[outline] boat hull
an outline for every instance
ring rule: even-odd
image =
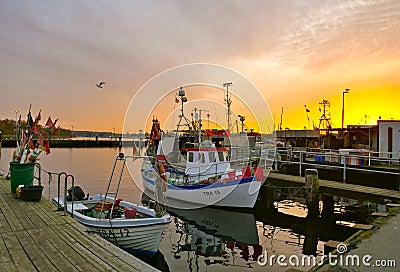
[[[171,207],[189,209],[209,206],[232,207],[253,208],[256,202],[262,182],[253,177],[227,181],[221,181],[215,182],[206,186],[176,186],[168,184],[166,192],[167,205]],[[144,187],[149,193],[154,194],[156,188],[155,185],[155,179],[145,171],[143,171],[142,176]]]
[[[163,235],[168,227],[168,224],[154,224],[154,225],[131,227],[116,228],[108,227],[110,228],[90,226],[85,225],[90,233],[95,233],[109,242],[125,250],[134,252],[150,254],[154,254],[158,251],[160,243],[162,239]]]
[[[135,208],[137,211],[147,215],[147,217],[141,218],[117,218],[107,219],[88,216],[81,212],[94,203],[105,199],[99,195],[96,195],[85,201],[74,201],[74,204],[67,202],[67,212],[78,222],[85,226],[90,233],[95,233],[109,242],[127,251],[151,254],[155,254],[158,250],[161,241],[171,221],[170,215],[166,214],[161,217],[156,217],[155,211],[143,206],[124,201],[121,201],[119,205],[124,208]],[[53,203],[63,207],[64,203],[62,199],[53,198]],[[112,198],[107,198],[108,201],[112,201]]]

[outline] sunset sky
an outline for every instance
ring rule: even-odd
[[[330,111],[334,127],[341,127],[342,93],[347,87],[351,91],[345,95],[345,124],[374,124],[380,115],[382,119],[400,119],[400,0],[331,1],[265,0],[162,1],[136,0],[103,1],[95,0],[44,1],[40,0],[2,0],[0,4],[0,87],[0,119],[15,118],[15,110],[19,110],[25,120],[30,102],[34,116],[42,108],[42,122],[49,114],[53,119],[60,118],[59,123],[63,128],[78,130],[121,131],[130,102],[141,87],[152,78],[168,69],[192,63],[209,63],[226,67],[239,73],[252,82],[261,93],[268,104],[276,123],[280,122],[281,110],[283,106],[282,128],[298,129],[318,125],[320,116],[319,103],[324,99],[330,100]],[[232,78],[220,78],[220,84],[233,81],[232,90],[239,87]],[[95,87],[100,80],[107,82],[102,89]],[[174,105],[173,92],[169,103],[166,98],[162,102]],[[131,125],[131,133],[144,127]],[[309,110],[310,124],[307,120],[305,104]]]

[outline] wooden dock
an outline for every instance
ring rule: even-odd
[[[57,212],[53,205],[42,197],[42,201],[32,202],[26,202],[16,198],[10,191],[10,181],[0,177],[0,263],[1,271],[129,271],[157,271],[156,269],[145,263],[94,234],[88,234],[85,228],[69,216],[64,216],[63,212]]]
[[[353,184],[344,183],[335,181],[323,180],[319,179],[320,189],[322,190],[327,189],[344,191],[353,193],[369,195],[373,196],[386,198],[392,200],[400,200],[400,192],[398,191],[379,188],[372,187]],[[289,175],[276,173],[271,172],[267,178],[267,181],[276,182],[283,181],[298,184],[305,185],[305,178],[303,177]]]

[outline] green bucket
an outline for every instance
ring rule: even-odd
[[[16,193],[16,188],[20,185],[29,186],[33,184],[35,163],[20,164],[19,162],[10,162],[10,169],[11,189],[11,193]]]

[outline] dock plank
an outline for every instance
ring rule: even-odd
[[[340,190],[352,192],[357,193],[372,195],[396,200],[400,200],[400,192],[398,191],[385,189],[366,186],[346,183],[339,182],[319,179],[320,188],[324,188]],[[274,181],[272,180],[281,181],[285,181],[301,185],[305,185],[305,178],[303,177],[289,175],[270,172],[266,180]]]
[[[44,252],[41,251],[45,250],[43,248],[38,246],[28,232],[24,231],[21,231],[16,233],[16,235],[20,243],[26,252],[29,252],[29,257],[32,262],[38,271],[57,271],[56,267],[52,264],[50,260],[45,256]]]
[[[7,235],[2,235],[3,240],[7,248],[11,253],[11,257],[14,264],[18,270],[27,271],[35,271],[36,269],[35,267],[28,256],[19,242],[17,237],[16,237],[15,233],[7,233]]]
[[[0,263],[1,271],[157,271],[152,267],[94,234],[87,233],[86,228],[70,217],[60,212],[46,199],[35,202],[26,202],[16,198],[10,191],[10,182],[0,177]]]
[[[373,227],[372,225],[362,224],[355,224],[353,227],[353,228],[358,229],[365,230],[369,230],[373,228]]]

